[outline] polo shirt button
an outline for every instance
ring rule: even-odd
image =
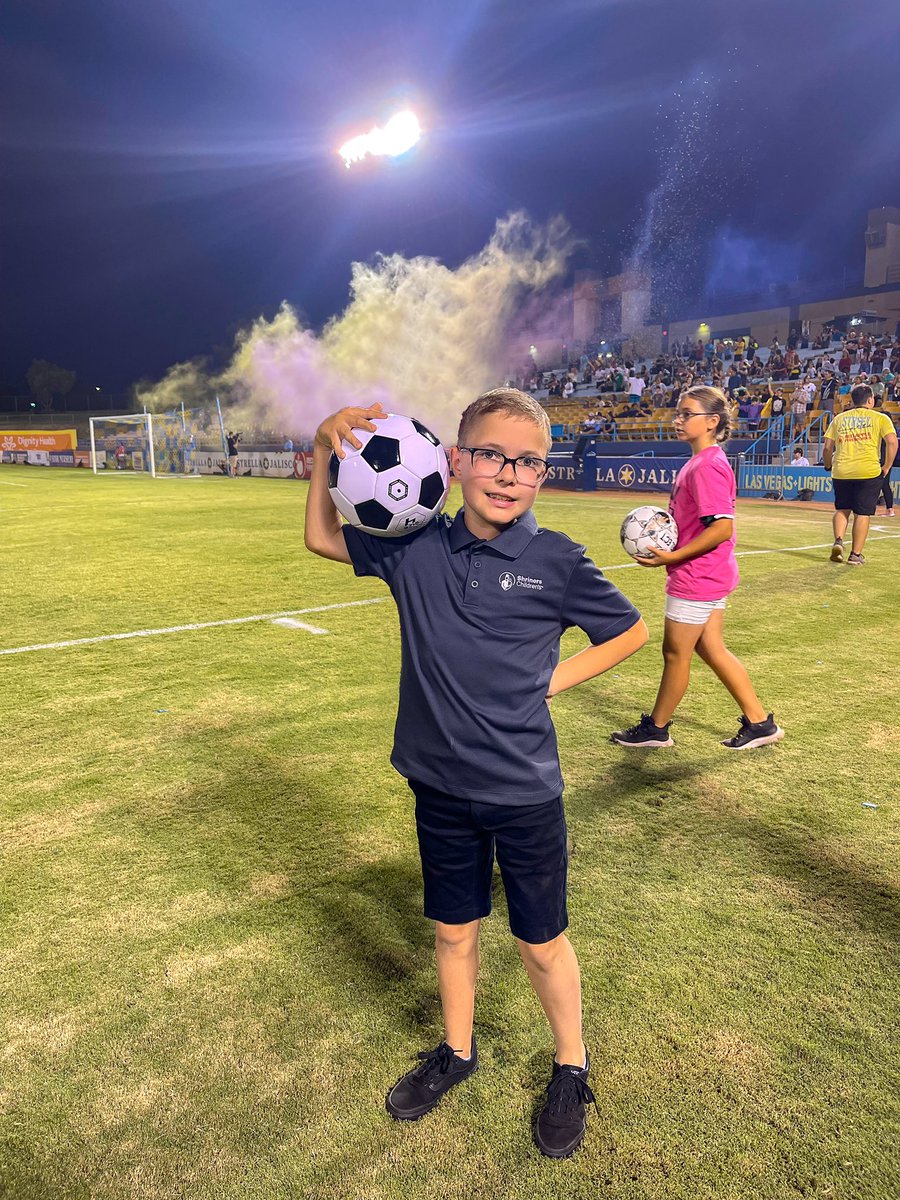
[[[481,565],[482,565],[480,560],[475,560],[473,564],[473,565],[476,569],[481,567]]]
[[[473,588],[477,588],[478,586],[478,582],[473,580],[471,583],[471,587]]]

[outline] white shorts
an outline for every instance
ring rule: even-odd
[[[667,595],[665,606],[665,618],[678,623],[684,623],[696,625],[705,625],[714,610],[725,610],[727,601],[723,598],[715,601],[695,601]]]

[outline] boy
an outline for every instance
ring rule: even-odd
[[[376,430],[381,407],[347,408],[326,419],[317,430],[305,525],[306,548],[386,581],[399,607],[402,648],[401,689],[392,762],[414,792],[427,917],[436,922],[436,960],[445,1029],[445,1039],[389,1091],[385,1106],[396,1120],[416,1120],[435,1107],[447,1091],[478,1068],[473,1021],[480,921],[489,914],[494,847],[506,890],[510,925],[526,969],[551,1025],[557,1048],[552,1077],[533,1134],[543,1155],[564,1159],[576,1150],[584,1137],[589,1059],[582,1039],[580,977],[574,950],[565,935],[567,850],[559,759],[548,703],[554,695],[613,667],[645,644],[648,634],[639,614],[575,544],[559,533],[538,528],[531,509],[546,474],[551,437],[547,413],[528,394],[505,388],[486,393],[465,410],[450,458],[465,501],[455,520],[444,514],[410,537],[394,539],[372,537],[342,523],[327,491],[327,466],[332,448],[343,458],[342,439],[359,448],[353,429]],[[559,663],[559,635],[575,624],[587,633],[593,645]]]

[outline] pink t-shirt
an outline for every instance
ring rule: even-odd
[[[712,445],[695,454],[678,472],[673,489],[670,507],[678,528],[678,547],[684,546],[702,533],[705,528],[702,517],[720,516],[734,518],[735,511],[736,487],[734,474],[722,449]],[[713,549],[687,562],[667,567],[666,594],[684,599],[707,602],[722,599],[735,589],[740,579],[734,551],[737,536],[733,527],[732,537]]]

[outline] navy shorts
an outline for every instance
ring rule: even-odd
[[[412,780],[408,782],[416,797],[416,822],[424,886],[424,911],[427,918],[449,924],[464,924],[491,914],[491,884],[495,850],[507,900],[510,930],[516,938],[535,945],[551,941],[568,926],[566,895],[568,858],[566,825],[561,797],[538,805],[514,806],[465,800]]]

